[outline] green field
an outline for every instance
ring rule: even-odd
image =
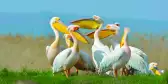
[[[114,78],[110,76],[102,76],[91,73],[89,74],[84,74],[80,75],[72,74],[68,79],[61,73],[56,74],[53,76],[51,71],[35,71],[37,70],[31,71],[24,69],[18,72],[10,71],[5,68],[0,71],[0,84],[15,84],[15,82],[19,80],[22,81],[30,80],[36,83],[37,84],[168,84],[168,74],[167,72],[161,76],[143,75],[126,76],[122,77]],[[32,84],[30,83],[23,83],[26,84]]]

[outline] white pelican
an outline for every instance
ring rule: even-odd
[[[76,69],[77,75],[78,73],[78,68],[80,70],[84,70],[89,71],[87,70],[94,72],[95,72],[95,68],[91,57],[86,53],[85,52],[80,50],[79,53],[80,58],[79,58],[78,62],[74,65]],[[69,35],[71,34],[64,34],[64,37],[66,41],[66,43],[69,48],[73,46],[73,40],[71,36]]]
[[[138,72],[147,74],[148,72],[149,74],[148,67],[148,57],[144,52],[137,48],[130,46],[129,47],[131,50],[131,56],[129,61],[126,66],[127,68],[129,66],[137,70],[138,70]],[[116,41],[118,40],[113,40],[113,36],[114,38],[119,36],[119,32],[120,28],[119,26],[121,26],[117,23],[113,24],[108,24],[106,27],[106,28],[111,29],[115,29],[116,31],[116,36],[113,35],[112,40],[111,38],[112,44],[112,45],[110,49],[112,51],[114,47],[114,50],[118,48],[120,48],[120,46],[119,42]]]
[[[81,34],[77,31],[79,28],[79,26],[77,25],[70,25],[69,27],[68,25],[68,30],[70,35],[71,35],[74,42],[73,41],[73,46],[70,48],[68,48],[59,53],[55,58],[53,63],[53,67],[52,70],[53,68],[53,73],[64,71],[65,74],[68,79],[69,69],[71,68],[76,64],[79,59],[79,55],[78,42],[76,38],[76,35],[80,35]],[[85,42],[87,42],[86,40]]]
[[[94,32],[88,34],[87,36],[89,36],[94,34],[93,39],[94,37],[94,44],[92,46],[92,58],[94,62],[96,69],[97,70],[98,70],[100,66],[99,67],[100,63],[105,56],[109,56],[108,55],[110,52],[110,50],[108,46],[103,44],[99,39],[99,35],[101,37],[102,36],[104,36],[99,33],[101,30],[102,24],[103,26],[103,21],[101,20],[99,16],[93,16],[93,18],[94,20],[100,22],[98,23],[102,23],[101,24],[98,29]],[[115,32],[114,30],[113,32]]]
[[[154,62],[151,62],[149,65],[149,70],[151,73],[151,74],[155,75],[159,75],[159,76],[164,73],[164,70],[159,70],[158,67],[158,63]]]
[[[92,46],[92,55],[93,59],[96,69],[100,71],[101,72],[105,72],[111,69],[112,65],[115,73],[114,74],[116,77],[117,75],[117,69],[122,67],[125,66],[125,65],[128,61],[130,57],[130,51],[128,46],[127,48],[127,42],[125,42],[127,37],[127,33],[128,33],[127,29],[125,29],[125,33],[123,38],[121,47],[123,48],[119,49],[119,51],[111,52],[110,51],[109,47],[103,44],[99,39],[100,38],[104,38],[110,35],[109,34],[107,31],[112,32],[112,34],[115,34],[115,30],[107,29],[103,29],[105,30],[101,31],[101,28],[103,24],[103,22],[100,18],[99,16],[93,16],[93,19],[90,20],[88,19],[79,20],[75,22],[71,22],[77,24],[81,26],[81,24],[84,28],[85,26],[87,27],[91,27],[87,29],[93,28],[91,29],[95,28],[99,28],[94,32],[92,32],[86,35],[89,36],[87,37],[94,38],[94,44]],[[106,31],[108,33],[102,33]],[[96,25],[98,24],[99,26]],[[113,54],[115,55],[112,55]]]
[[[49,46],[46,46],[46,55],[48,59],[51,66],[53,65],[54,58],[56,57],[58,53],[64,49],[66,48],[60,46],[59,41],[60,37],[59,36],[59,32],[54,28],[53,24],[58,23],[60,22],[60,18],[58,17],[53,17],[50,21],[50,25],[52,29],[53,30],[55,35],[55,39],[53,43]]]
[[[125,67],[125,66],[129,60],[131,55],[131,51],[129,47],[128,46],[127,40],[127,36],[129,32],[129,28],[125,28],[124,30],[124,34],[121,41],[120,48],[116,49],[113,51],[111,51],[109,55],[111,56],[107,56],[103,58],[100,64],[99,72],[104,73],[112,69],[113,71],[114,78],[115,77],[117,77],[118,71],[119,69]]]
[[[112,34],[115,34],[115,31],[107,29],[105,29],[101,30],[101,28],[103,24],[103,20],[101,20],[99,16],[94,15],[93,18],[85,19],[76,20],[70,23],[78,25],[82,28],[91,29],[98,29],[94,32],[96,33],[92,32],[86,35],[89,37],[93,39],[94,37],[94,43],[92,47],[92,56],[96,70],[97,69],[98,71],[99,65],[101,61],[104,56],[105,55],[101,53],[108,53],[110,52],[109,47],[105,45],[102,43],[101,42],[99,39],[100,38],[104,38]]]

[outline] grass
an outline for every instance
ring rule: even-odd
[[[24,69],[19,72],[9,70],[5,68],[0,71],[0,84],[13,84],[18,80],[30,80],[36,82],[38,84],[168,84],[168,75],[167,71],[163,76],[143,75],[138,75],[123,77],[114,78],[110,76],[100,76],[95,74],[91,74],[85,75],[87,74],[79,75],[74,75],[70,77],[68,79],[63,75],[60,73],[59,73],[54,76],[53,76],[51,71],[46,71],[28,70]]]

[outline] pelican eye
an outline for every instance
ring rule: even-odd
[[[120,24],[116,24],[116,26],[120,26]]]

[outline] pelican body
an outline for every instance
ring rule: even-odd
[[[78,72],[78,68],[80,70],[84,70],[89,71],[87,70],[94,72],[95,72],[95,68],[93,64],[93,62],[90,56],[86,53],[80,50],[79,53],[79,57],[80,57],[77,63],[74,65],[77,70],[77,74]],[[64,35],[66,42],[66,43],[69,48],[73,46],[73,41],[72,37],[68,34],[64,34]]]
[[[125,65],[128,61],[130,57],[130,50],[128,46],[127,48],[127,42],[125,41],[127,37],[127,33],[125,33],[123,37],[123,41],[125,42],[123,46],[122,44],[123,47],[115,51],[111,52],[109,47],[105,45],[100,41],[99,37],[103,36],[101,35],[99,35],[101,30],[102,24],[103,26],[103,21],[101,20],[99,16],[93,16],[93,17],[97,22],[101,23],[101,24],[98,29],[94,32],[87,34],[87,36],[92,36],[90,35],[94,34],[94,44],[92,46],[92,55],[95,66],[99,74],[100,73],[104,73],[111,69],[114,69],[114,72],[113,72],[116,77],[117,75],[117,70],[120,68],[125,66]],[[114,29],[113,32],[115,32]],[[114,34],[116,33],[111,33]]]
[[[70,25],[69,27],[68,25],[68,30],[70,34],[71,35],[74,42],[72,47],[66,49],[59,53],[55,58],[53,64],[53,73],[64,71],[64,72],[66,75],[67,78],[69,73],[70,68],[71,68],[76,64],[79,59],[79,55],[78,42],[74,34],[75,32],[75,35],[77,31],[78,33],[79,26],[75,25]]]
[[[131,51],[131,55],[130,59],[126,65],[127,69],[129,67],[135,68],[133,69],[138,70],[136,72],[140,73],[144,73],[145,74],[149,73],[148,66],[148,56],[141,50],[137,48],[130,46],[129,47]],[[118,33],[120,29],[119,26],[119,24],[108,24],[108,28],[111,29],[115,29],[117,31],[116,36],[113,36],[113,38],[116,37],[118,37],[119,34]],[[119,42],[116,41],[112,39],[111,40],[112,45],[110,49],[112,51],[120,48],[120,46]]]
[[[125,64],[127,64],[129,60],[131,55],[131,52],[130,47],[129,49],[126,39],[127,41],[127,35],[129,30],[126,28],[125,29],[124,33],[121,43],[120,48],[114,50],[109,53],[110,56],[108,56],[104,57],[101,63],[100,62],[100,67],[99,72],[104,73],[110,70],[113,70],[113,73],[116,78],[117,74],[118,70],[125,67]]]
[[[99,72],[97,73],[102,73],[106,72],[111,69],[113,68],[114,70],[114,72],[113,72],[116,77],[117,75],[117,70],[120,68],[125,66],[125,65],[128,61],[130,57],[130,50],[128,46],[127,48],[127,41],[126,43],[127,36],[127,32],[124,34],[122,44],[120,49],[115,51],[111,52],[109,47],[105,45],[100,41],[100,37],[103,38],[107,37],[108,35],[109,37],[109,33],[104,33],[104,35],[101,35],[104,31],[102,33],[101,28],[103,24],[103,20],[101,20],[99,16],[93,16],[93,19],[89,20],[87,19],[86,21],[85,19],[76,21],[75,25],[76,24],[86,26],[87,24],[87,27],[91,27],[86,29],[98,29],[94,32],[90,32],[92,33],[87,34],[87,36],[94,39],[94,44],[92,46],[92,55],[94,63],[95,66],[97,71]],[[111,32],[113,33],[111,34],[115,34],[116,31],[112,29],[105,29],[106,31]],[[92,24],[94,25],[91,25]]]
[[[64,49],[66,49],[64,47],[60,46],[59,41],[60,37],[59,36],[59,32],[56,28],[55,30],[54,24],[58,23],[62,23],[61,22],[59,17],[53,17],[50,21],[50,25],[55,35],[55,39],[53,43],[49,46],[46,46],[46,55],[50,64],[50,66],[53,66],[53,62],[55,58],[58,54],[58,53]]]

